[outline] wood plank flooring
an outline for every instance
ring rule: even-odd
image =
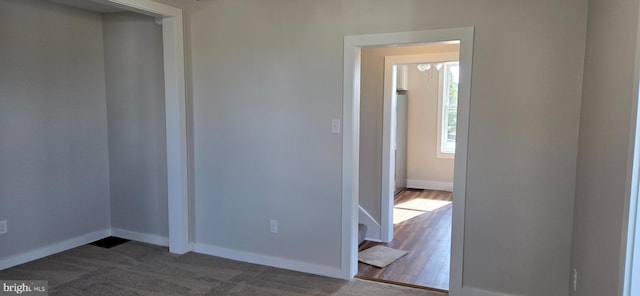
[[[445,291],[449,289],[452,208],[452,193],[444,191],[407,189],[396,196],[394,202],[394,240],[390,243],[382,243],[366,241],[359,246],[359,251],[378,245],[383,245],[393,248],[409,251],[409,254],[383,269],[359,262],[357,277],[376,280],[401,283],[411,286],[421,286]]]

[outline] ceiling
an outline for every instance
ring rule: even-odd
[[[96,3],[90,0],[47,0],[52,2],[85,10],[100,13],[104,13],[121,12],[125,11],[125,10]]]

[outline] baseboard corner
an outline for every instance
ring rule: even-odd
[[[0,259],[0,270],[6,269],[18,265],[42,258],[48,256],[74,248],[102,239],[110,235],[111,231],[107,228],[71,238],[33,249],[28,251],[3,258]]]
[[[145,233],[134,231],[127,230],[119,228],[111,228],[111,235],[122,238],[141,242],[156,245],[168,247],[169,245],[169,241],[168,237],[152,234]]]
[[[453,182],[444,182],[429,180],[407,179],[407,187],[416,189],[435,190],[446,191],[453,192]]]

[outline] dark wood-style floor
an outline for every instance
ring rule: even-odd
[[[359,262],[358,272],[357,276],[361,278],[392,282],[445,290],[449,289],[451,233],[452,209],[452,193],[444,191],[407,189],[396,195],[394,202],[394,219],[407,220],[394,225],[394,240],[390,243],[382,243],[366,241],[359,246],[359,251],[378,245],[383,245],[393,248],[409,251],[408,254],[385,268],[379,268]]]

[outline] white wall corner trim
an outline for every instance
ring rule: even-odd
[[[381,240],[381,227],[379,223],[375,221],[375,220],[366,210],[359,206],[359,212],[358,219],[359,223],[367,226],[367,231],[364,239],[371,241],[380,242]]]
[[[625,196],[627,196],[624,203],[620,265],[620,272],[622,275],[619,279],[617,295],[627,296],[638,295],[640,288],[639,276],[640,270],[640,208],[639,204],[640,188],[640,131],[638,119],[640,115],[640,111],[638,102],[640,93],[640,21],[636,30],[636,47],[634,69],[633,99],[632,101],[630,129],[629,134],[627,173],[625,188]]]
[[[342,271],[340,268],[321,265],[276,257],[248,252],[224,248],[201,243],[195,243],[193,248],[194,252],[239,261],[269,266],[307,273],[336,278],[344,278]]]
[[[122,238],[142,242],[147,243],[155,245],[169,247],[169,239],[170,238],[158,235],[139,232],[126,230],[118,228],[111,228],[111,235]]]
[[[493,291],[484,290],[470,287],[464,287],[462,290],[463,294],[461,295],[466,296],[523,296],[525,295],[509,294],[501,293]]]
[[[344,63],[343,68],[344,74],[343,97],[343,122],[342,177],[342,209],[341,266],[343,278],[349,279],[356,275],[357,271],[357,248],[357,223],[359,200],[359,140],[360,104],[359,100],[360,94],[360,51],[356,36],[344,36]]]
[[[171,17],[183,14],[182,13],[182,10],[162,3],[151,0],[90,0],[95,2],[109,6],[115,7],[138,13],[152,16],[157,17]]]
[[[110,229],[104,229],[75,237],[25,252],[10,257],[0,258],[0,270],[8,268],[45,257],[51,255],[84,245],[109,236],[110,234]]]
[[[425,180],[407,179],[406,182],[408,188],[420,189],[435,190],[447,191],[452,192],[453,190],[453,182],[442,182],[429,180]]]

